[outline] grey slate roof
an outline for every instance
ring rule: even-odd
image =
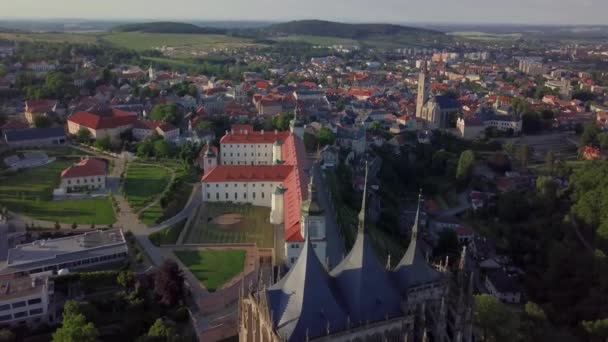
[[[346,326],[347,315],[338,303],[331,289],[331,279],[322,265],[307,238],[303,248],[296,262],[290,270],[278,283],[267,289],[266,293],[273,320],[274,328],[278,335],[288,341],[305,341],[307,336],[311,338],[325,336],[329,325],[330,332],[343,330]]]
[[[460,108],[458,101],[453,98],[449,96],[441,95],[437,96],[434,97],[434,98],[436,102],[442,110],[456,110]]]
[[[388,271],[379,262],[372,247],[370,238],[365,231],[366,187],[365,185],[361,210],[359,216],[359,224],[357,238],[352,249],[343,261],[334,268],[330,273],[335,279],[336,288],[347,308],[352,323],[359,324],[383,320],[402,314],[401,305],[402,298],[391,279]],[[367,185],[367,171],[365,184]]]
[[[414,225],[412,229],[412,235],[410,243],[406,252],[399,263],[394,270],[394,275],[402,291],[406,291],[411,287],[415,287],[431,283],[435,283],[441,279],[441,274],[429,265],[422,252],[418,240],[418,229],[420,206],[420,199],[419,202]]]
[[[30,140],[44,139],[51,138],[60,138],[65,137],[65,132],[63,127],[56,127],[52,128],[30,128],[18,130],[12,130],[5,133],[5,137],[7,142]]]

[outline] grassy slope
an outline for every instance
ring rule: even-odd
[[[172,226],[164,228],[156,232],[149,235],[149,240],[157,247],[163,244],[175,244],[179,236],[185,225],[186,220],[184,220]]]
[[[314,45],[330,46],[335,45],[359,45],[358,41],[353,39],[344,38],[336,37],[318,36],[306,35],[291,35],[287,36],[275,38],[276,41],[302,42]]]
[[[124,190],[130,205],[136,211],[144,207],[162,193],[170,180],[170,176],[169,171],[164,168],[151,165],[137,164],[130,164],[128,167],[126,180],[124,186]]]
[[[22,42],[38,42],[61,43],[75,43],[84,44],[97,42],[98,35],[94,34],[66,33],[0,33],[0,39],[11,40]]]
[[[175,251],[176,255],[203,284],[209,291],[214,291],[219,288],[225,283],[243,271],[246,253],[242,250],[206,250],[204,251]]]
[[[70,200],[52,201],[52,190],[58,186],[60,172],[77,160],[71,159],[69,160],[58,160],[48,165],[31,169],[24,170],[17,173],[0,177],[0,203],[6,205],[9,209],[37,219],[66,223],[93,224],[102,225],[114,223],[116,221],[112,206],[108,198],[102,198],[78,200]]]

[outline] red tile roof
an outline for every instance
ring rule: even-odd
[[[285,132],[269,131],[264,132],[258,131],[247,131],[247,134],[241,133],[235,130],[233,134],[230,132],[222,137],[219,144],[224,144],[231,143],[229,144],[240,143],[263,144],[271,144],[279,140],[285,141],[290,134],[290,132],[286,131]]]
[[[284,181],[294,168],[292,165],[275,165],[271,166],[267,165],[219,165],[202,178],[202,182],[252,182],[263,181],[280,182]]]
[[[137,116],[131,114],[127,116],[128,112],[113,109],[113,116],[103,116],[87,112],[77,112],[68,117],[68,121],[93,129],[103,129],[114,128],[134,124],[137,120]]]
[[[78,163],[71,166],[62,171],[61,178],[69,178],[84,177],[93,176],[106,175],[106,165],[105,161],[98,159],[92,158],[88,158],[82,160]]]
[[[33,101],[26,101],[26,111],[30,113],[44,113],[53,111],[53,106],[54,108],[57,103],[57,101],[53,100],[37,100]]]
[[[6,122],[4,125],[0,126],[0,129],[4,131],[11,130],[21,129],[25,129],[30,127],[28,123],[18,120],[13,120]]]

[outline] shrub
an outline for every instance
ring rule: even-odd
[[[189,317],[189,313],[188,309],[184,306],[180,306],[175,312],[173,316],[173,319],[177,322],[185,322]]]

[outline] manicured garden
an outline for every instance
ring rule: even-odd
[[[110,201],[108,197],[73,200],[53,200],[52,192],[59,184],[61,171],[76,162],[76,159],[69,159],[59,158],[55,161],[44,166],[22,170],[0,176],[0,203],[12,211],[37,219],[63,223],[70,223],[104,225],[111,224],[117,221]]]
[[[200,211],[197,220],[189,232],[189,243],[256,243],[258,247],[265,248],[270,248],[274,247],[274,227],[269,223],[270,209],[268,208],[228,203],[205,203],[205,209]]]
[[[126,198],[134,211],[138,211],[154,201],[165,189],[171,178],[170,171],[163,167],[147,164],[141,164],[133,163],[128,165],[124,186],[123,190]]]
[[[243,271],[246,252],[243,250],[204,250],[200,251],[175,251],[175,254],[179,259],[203,284],[207,290],[212,292],[220,288],[228,281]]]

